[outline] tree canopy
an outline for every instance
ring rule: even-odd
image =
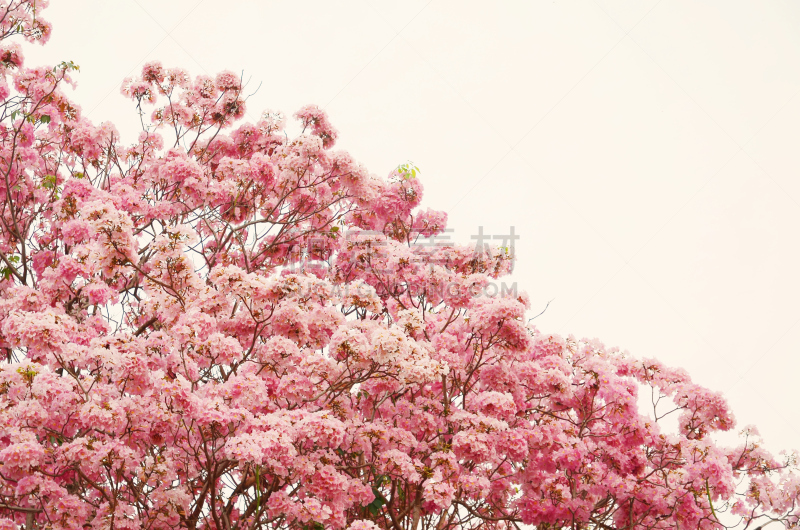
[[[16,0],[0,5],[0,353],[0,528],[83,529],[510,529],[532,525],[540,529],[718,529],[727,525],[797,524],[799,486],[793,454],[777,459],[762,448],[755,428],[746,428],[737,447],[721,447],[712,434],[735,427],[723,396],[694,384],[685,372],[590,341],[544,333],[526,321],[527,295],[498,286],[514,260],[508,249],[438,244],[434,241],[446,228],[446,213],[419,208],[423,190],[417,168],[404,163],[384,179],[372,175],[348,154],[334,149],[338,135],[323,110],[311,104],[295,113],[303,132],[289,139],[281,113],[264,113],[256,123],[242,123],[246,104],[240,75],[225,71],[213,78],[151,63],[122,87],[143,127],[136,143],[124,144],[112,123],[92,124],[64,91],[78,68],[72,61],[46,67],[25,65],[19,40],[46,43],[52,28],[41,16],[46,0]],[[677,428],[663,425],[676,416]]]

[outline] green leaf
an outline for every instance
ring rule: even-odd
[[[46,175],[43,179],[42,183],[42,187],[46,188],[47,189],[54,189],[56,186],[57,181],[57,177],[54,175]]]
[[[40,117],[40,121],[45,124],[49,123],[51,120],[50,116],[46,115],[44,115]]]
[[[59,68],[66,71],[67,70],[72,70],[79,71],[80,69],[81,68],[72,61],[62,61],[56,68]],[[55,71],[55,67],[54,70]]]
[[[407,180],[412,178],[416,178],[417,173],[421,173],[421,170],[411,162],[407,162],[398,166],[395,170],[402,175],[403,179]]]
[[[387,501],[378,488],[380,486],[389,479],[382,475],[378,475],[380,476],[376,477],[375,484],[372,488],[373,493],[375,497],[373,501],[365,507],[373,516],[376,516],[379,512],[382,506],[387,503]]]
[[[373,502],[366,506],[371,515],[376,516],[379,512],[384,503],[380,498],[376,498]]]

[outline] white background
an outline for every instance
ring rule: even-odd
[[[514,281],[532,297],[532,317],[554,298],[547,311],[535,321],[542,331],[600,338],[605,344],[686,368],[698,382],[726,394],[741,425],[757,423],[771,450],[800,448],[800,385],[797,381],[800,333],[798,229],[800,225],[800,96],[800,5],[796,2],[722,0],[714,2],[669,0],[525,1],[383,1],[55,0],[43,16],[55,25],[51,41],[45,48],[26,46],[28,66],[71,60],[82,66],[75,98],[95,123],[111,119],[130,140],[138,120],[132,103],[119,94],[120,82],[150,60],[212,75],[225,68],[244,73],[257,93],[248,101],[251,120],[268,108],[290,114],[309,102],[324,106],[341,135],[337,147],[347,149],[373,172],[382,176],[407,159],[421,168],[426,194],[424,205],[448,211],[453,241],[468,244],[480,225],[487,234],[505,234],[513,225],[519,235]]]

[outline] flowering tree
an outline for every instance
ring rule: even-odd
[[[211,79],[152,63],[122,88],[143,117],[138,142],[124,146],[113,124],[92,125],[62,91],[78,66],[26,67],[14,36],[44,43],[52,30],[39,14],[47,1],[16,0],[0,5],[0,120],[0,350],[6,361],[0,368],[0,528],[108,529],[320,529],[571,528],[713,528],[762,520],[796,524],[799,486],[791,458],[778,461],[762,449],[752,428],[737,448],[718,447],[710,436],[735,424],[722,397],[692,383],[685,372],[635,358],[599,343],[545,334],[526,324],[527,296],[509,292],[489,297],[487,286],[509,271],[512,257],[505,250],[414,244],[444,232],[446,214],[417,208],[423,191],[413,166],[401,166],[385,180],[371,176],[345,153],[332,150],[338,135],[320,109],[311,105],[296,113],[304,132],[288,140],[280,114],[266,112],[258,123],[234,125],[246,112],[240,77],[226,71]],[[640,412],[638,395],[653,395],[653,411]],[[678,430],[665,428],[661,419],[674,411]]]

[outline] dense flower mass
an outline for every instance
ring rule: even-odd
[[[718,529],[725,525],[797,524],[800,486],[791,455],[779,461],[761,448],[755,429],[746,429],[739,447],[720,447],[713,433],[735,427],[723,397],[692,383],[686,373],[588,341],[542,333],[526,322],[527,296],[511,290],[487,288],[511,270],[508,250],[421,243],[445,232],[446,214],[418,208],[423,191],[414,166],[402,165],[384,180],[371,175],[345,152],[333,150],[338,134],[321,108],[307,105],[295,114],[303,133],[288,139],[281,113],[266,112],[257,123],[240,123],[246,107],[241,78],[233,73],[193,77],[181,69],[150,63],[121,90],[144,116],[138,141],[126,146],[112,123],[92,124],[63,92],[77,66],[27,67],[15,37],[44,42],[52,30],[40,16],[46,0],[13,0],[0,8],[0,353],[0,529],[402,529],[407,530],[473,528]]]

